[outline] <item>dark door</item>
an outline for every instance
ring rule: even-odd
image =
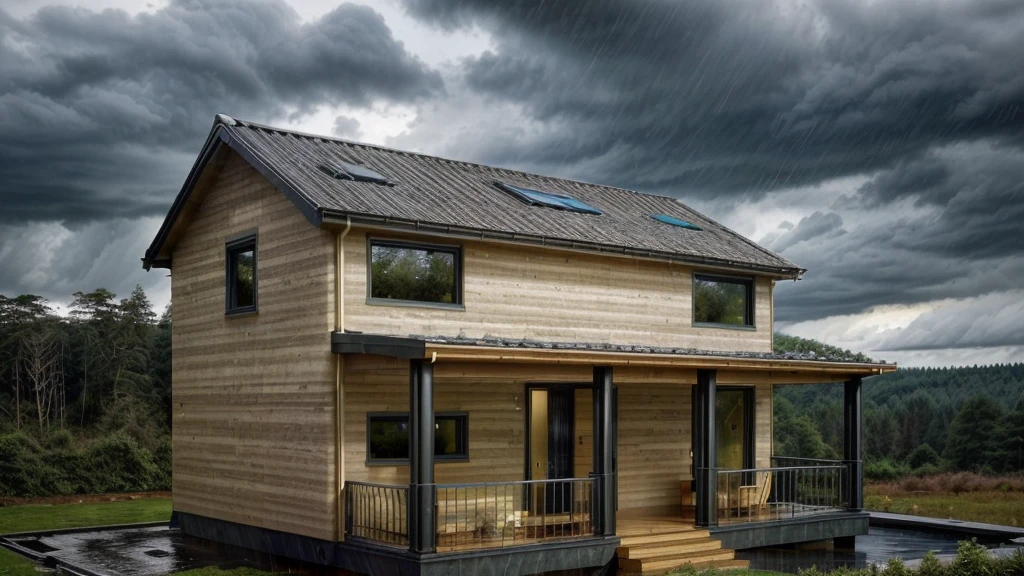
[[[572,389],[550,389],[548,393],[548,469],[547,478],[553,480],[573,477],[574,419],[574,393]],[[546,508],[548,513],[559,513],[569,511],[571,507],[571,482],[556,482],[550,484],[546,492]]]

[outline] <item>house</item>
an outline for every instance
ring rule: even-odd
[[[219,115],[199,157],[144,259],[144,266],[171,270],[173,317],[173,504],[176,522],[186,533],[366,574],[532,573],[582,569],[648,573],[685,564],[732,566],[734,549],[828,539],[844,542],[868,529],[861,507],[861,379],[894,370],[895,366],[772,353],[775,282],[799,279],[804,270],[672,199],[282,130]],[[845,453],[842,462],[772,458],[772,386],[845,382]]]

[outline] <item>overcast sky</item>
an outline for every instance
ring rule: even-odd
[[[161,309],[170,297],[166,271],[143,272],[139,262],[203,143],[215,113],[445,156],[672,195],[809,270],[803,281],[780,283],[776,292],[777,328],[910,365],[953,365],[1024,361],[1024,3],[1019,0],[908,1],[803,0],[593,1],[390,0],[342,4],[320,0],[187,0],[142,4],[133,0],[5,1],[0,9],[0,294],[37,293],[63,305],[74,291],[106,287],[122,295],[140,283]]]

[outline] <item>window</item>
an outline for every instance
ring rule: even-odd
[[[652,214],[651,218],[660,222],[682,228],[698,231],[702,230],[700,227],[686,221],[674,217],[658,213],[660,214]]]
[[[388,185],[394,185],[384,175],[363,165],[340,161],[340,162],[328,164],[321,164],[317,167],[330,177],[337,179],[349,180],[374,183]]]
[[[532,189],[498,182],[497,185],[529,204],[594,215],[602,215],[601,211],[568,195],[540,191]]]
[[[371,240],[369,254],[368,303],[406,303],[461,307],[461,249],[453,246],[441,246],[391,241]]]
[[[409,417],[408,413],[372,413],[367,415],[367,462],[378,464],[407,464],[410,458]],[[468,460],[468,413],[461,412],[435,413],[435,460]]]
[[[727,327],[754,327],[753,303],[753,280],[749,278],[739,278],[698,274],[694,276],[693,291],[694,324]]]
[[[244,237],[228,241],[226,245],[226,287],[225,304],[226,314],[236,314],[253,312],[257,310],[258,269],[257,262],[257,239],[255,233]]]

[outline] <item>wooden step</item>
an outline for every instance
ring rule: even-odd
[[[710,537],[710,532],[706,530],[689,530],[685,531],[677,531],[638,536],[631,536],[621,537],[621,544],[625,547],[633,547],[656,546],[663,544],[661,543],[699,539],[705,539]]]
[[[721,542],[711,538],[705,538],[696,540],[687,540],[666,542],[659,545],[651,545],[640,547],[631,546],[619,548],[622,552],[618,554],[620,558],[643,559],[662,557],[667,558],[694,552],[721,550]]]
[[[689,564],[699,568],[718,562],[729,561],[735,559],[735,552],[731,550],[718,548],[720,549],[673,554],[669,557],[651,557],[640,559],[619,558],[618,565],[620,571],[629,573],[644,574],[655,573],[677,568]]]

